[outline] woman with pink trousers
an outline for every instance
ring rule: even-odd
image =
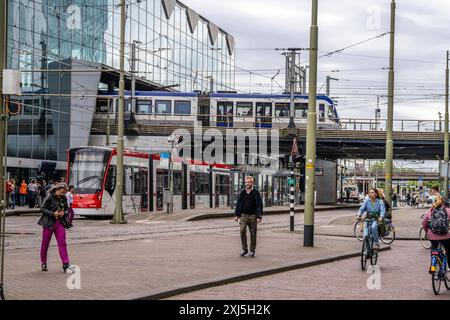
[[[70,265],[67,249],[66,236],[66,229],[72,227],[71,223],[68,220],[68,208],[66,194],[68,190],[66,183],[61,183],[54,186],[49,192],[49,194],[42,204],[41,211],[42,215],[38,224],[43,227],[43,233],[40,256],[41,258],[41,265],[42,271],[48,271],[47,262],[47,255],[50,242],[54,233],[55,235],[64,272],[66,272]]]

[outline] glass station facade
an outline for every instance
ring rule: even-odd
[[[75,60],[78,69],[100,66],[119,69],[120,29],[120,0],[8,0],[8,68],[22,70],[22,87],[24,94],[17,105],[11,104],[11,116],[9,121],[8,156],[19,159],[46,160],[62,162],[66,161],[66,150],[88,141],[92,119],[82,119],[75,113],[92,115],[95,111],[95,96],[99,88],[104,88],[107,84],[101,83],[99,74],[92,72],[79,76],[71,71]],[[131,43],[137,40],[137,77],[181,91],[210,91],[211,78],[215,90],[233,90],[235,81],[234,64],[234,38],[211,22],[176,0],[127,0],[126,53],[126,71],[130,70]],[[37,161],[29,162],[31,167],[38,167]]]

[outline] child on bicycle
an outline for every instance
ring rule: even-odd
[[[377,189],[373,188],[369,190],[369,199],[365,200],[358,212],[357,220],[361,220],[362,215],[367,211],[367,218],[374,220],[371,226],[370,230],[364,232],[371,232],[372,237],[374,241],[374,250],[379,250],[380,246],[379,245],[379,222],[381,223],[384,218],[386,213],[386,209],[384,203],[381,199],[380,193]]]
[[[435,203],[427,213],[424,217],[422,224],[424,229],[428,236],[428,238],[432,244],[432,249],[438,249],[440,243],[445,249],[447,256],[450,256],[450,232],[448,232],[448,219],[449,210],[444,206],[444,198],[438,194]],[[443,214],[443,218],[447,220],[445,223],[447,226],[445,227],[439,228],[439,222],[435,223],[431,220],[442,218],[438,216]],[[436,210],[443,210],[442,213],[435,213]],[[438,226],[432,226],[432,222]],[[434,214],[437,218],[431,216]]]

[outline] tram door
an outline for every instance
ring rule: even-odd
[[[190,189],[189,195],[190,193],[190,207],[191,209],[195,209],[195,173],[190,173],[190,181],[189,185]]]
[[[168,171],[166,170],[158,169],[156,175],[157,179],[156,180],[156,207],[157,211],[161,211],[164,209],[163,198],[163,194],[164,188],[168,186]]]
[[[256,105],[256,127],[259,128],[271,128],[272,126],[272,103],[268,102],[261,103],[263,102],[257,102]]]
[[[216,208],[221,207],[229,207],[230,205],[229,197],[230,191],[230,177],[227,175],[222,175],[218,174],[216,175],[215,184],[215,206]]]
[[[220,127],[234,127],[234,111],[233,102],[223,101],[219,101],[217,104],[217,126]]]
[[[139,187],[141,198],[141,211],[144,212],[148,212],[149,210],[148,195],[148,169],[140,169],[139,176],[138,180],[140,185]]]

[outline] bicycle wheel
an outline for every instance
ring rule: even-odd
[[[406,201],[402,200],[401,200],[397,203],[399,203],[399,205],[403,207],[406,206]]]
[[[441,279],[440,272],[441,274],[441,264],[439,260],[438,260],[436,264],[436,269],[432,274],[432,284],[435,295],[439,295],[440,290],[441,286],[441,282],[445,279]]]
[[[364,272],[366,269],[368,257],[368,251],[367,240],[365,239],[364,238],[362,242],[361,257],[361,267]]]
[[[423,248],[428,250],[431,249],[431,243],[428,239],[428,238],[427,234],[423,228],[422,226],[419,232],[419,237],[421,244]]]
[[[387,245],[389,245],[393,243],[395,239],[396,235],[395,229],[391,224],[388,228],[389,232],[389,235],[381,237],[380,238],[383,243]]]
[[[445,285],[447,290],[450,290],[450,272],[447,268],[445,280]],[[448,266],[447,267],[448,269]]]
[[[356,238],[360,241],[362,241],[364,237],[364,222],[362,221],[356,221],[354,225],[354,234]]]

